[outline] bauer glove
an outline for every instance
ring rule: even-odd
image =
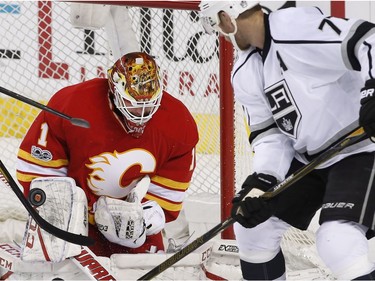
[[[272,215],[272,211],[269,203],[265,201],[261,198],[254,198],[248,197],[244,200],[247,194],[254,188],[259,189],[265,192],[276,185],[277,181],[276,178],[270,175],[253,173],[253,174],[247,177],[243,184],[241,189],[234,197],[232,201],[233,206],[231,212],[232,217],[242,225],[245,227],[250,228],[255,226],[265,221]]]
[[[365,87],[361,89],[361,99],[360,101],[361,105],[359,115],[359,123],[363,128],[369,137],[374,137],[375,137],[375,79],[372,79],[365,82]],[[372,142],[374,139],[372,138]]]
[[[246,228],[250,228],[254,227],[270,218],[273,214],[273,207],[271,203],[263,198],[257,197],[248,197],[241,201],[236,204],[236,210],[237,210],[235,214],[232,213],[232,217],[243,226]]]
[[[253,188],[258,189],[264,192],[268,191],[271,188],[275,186],[277,182],[276,178],[270,175],[265,174],[261,173],[257,174],[258,173],[252,173],[254,174],[248,176],[242,185],[242,187],[240,191],[235,195],[232,202],[237,202],[242,201],[242,200]]]

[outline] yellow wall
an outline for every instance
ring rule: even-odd
[[[0,137],[11,137],[22,138],[33,121],[37,115],[41,111],[23,102],[13,99],[6,98],[2,98],[0,101]]]
[[[36,117],[40,110],[25,103],[14,99],[2,98],[0,100],[0,137],[11,137],[22,138],[33,121]],[[198,126],[198,129],[200,137],[200,141],[197,147],[197,153],[212,154],[219,154],[220,146],[220,139],[219,141],[220,131],[219,116],[211,114],[193,114]]]

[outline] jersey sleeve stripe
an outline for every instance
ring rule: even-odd
[[[65,176],[66,174],[66,170],[60,171],[58,170],[42,169],[39,170],[40,174],[35,171],[31,172],[33,173],[24,172],[26,171],[17,170],[16,176],[17,174],[17,179],[24,182],[30,182],[35,178],[39,177],[56,176]]]
[[[177,212],[181,210],[182,208],[182,203],[179,203],[171,202],[162,198],[147,193],[147,194],[145,197],[146,199],[155,201],[164,209],[168,211],[172,211]]]
[[[253,144],[253,142],[265,136],[273,134],[280,134],[280,131],[277,126],[276,123],[274,123],[269,126],[265,128],[257,130],[251,131],[250,137],[249,138],[250,144]]]
[[[164,177],[158,176],[153,176],[151,179],[152,182],[156,184],[161,185],[164,187],[171,189],[171,190],[186,191],[190,185],[190,182],[180,182],[169,179]]]
[[[347,38],[345,38],[342,44],[342,49],[344,61],[349,69],[360,71],[361,70],[361,66],[357,58],[358,50],[359,43],[361,43],[371,34],[375,33],[375,24],[369,22],[359,21],[354,24],[352,29],[349,33]],[[369,33],[370,29],[372,31]]]
[[[20,149],[17,156],[21,159],[27,162],[29,162],[40,166],[57,168],[61,167],[66,166],[68,165],[69,161],[65,159],[61,159],[55,160],[45,161],[38,159],[34,157],[29,153],[21,149]]]
[[[24,182],[30,182],[34,179],[38,177],[41,177],[45,175],[33,174],[26,174],[21,172],[17,172],[16,175],[18,180]]]

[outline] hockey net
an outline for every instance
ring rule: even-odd
[[[157,8],[148,5],[151,1],[135,1],[137,6],[129,6],[128,11],[137,40],[141,49],[155,56],[160,67],[164,86],[167,91],[182,101],[192,113],[198,125],[200,139],[197,149],[197,166],[189,192],[189,196],[198,196],[203,193],[221,197],[219,204],[228,208],[230,197],[222,195],[222,190],[238,189],[245,178],[251,171],[251,150],[248,143],[248,134],[240,106],[236,104],[226,104],[220,100],[220,72],[219,39],[213,36],[208,36],[203,33],[196,11],[192,10],[191,1],[157,1],[161,6]],[[0,55],[1,81],[0,85],[41,103],[46,103],[53,93],[66,86],[96,77],[106,77],[106,71],[114,61],[113,53],[108,43],[108,36],[103,28],[91,29],[74,29],[70,22],[70,4],[66,2],[38,1],[23,1],[0,4],[0,28],[2,36]],[[1,95],[0,158],[14,176],[17,150],[20,142],[39,110],[11,98]],[[311,270],[321,279],[326,278],[327,273],[315,254],[313,233],[291,230],[285,237],[284,246],[291,272],[302,270]],[[27,214],[14,195],[5,185],[0,187],[0,222],[9,219],[26,220]],[[226,116],[233,116],[235,128],[222,128],[219,123],[223,121],[222,107],[226,107]],[[232,186],[223,186],[222,178],[226,167],[235,171]],[[226,138],[232,139],[235,161],[225,153],[233,147],[222,148],[222,145]],[[230,69],[233,62],[228,61],[223,63]],[[239,270],[238,262],[234,264],[235,270]],[[295,279],[304,279],[299,274]],[[130,0],[126,5],[132,5]],[[306,279],[312,279],[310,274]]]

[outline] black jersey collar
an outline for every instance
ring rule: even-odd
[[[265,61],[267,56],[270,49],[271,43],[271,35],[269,23],[269,14],[264,14],[264,21],[265,33],[265,37],[263,51],[262,56],[263,62]]]

